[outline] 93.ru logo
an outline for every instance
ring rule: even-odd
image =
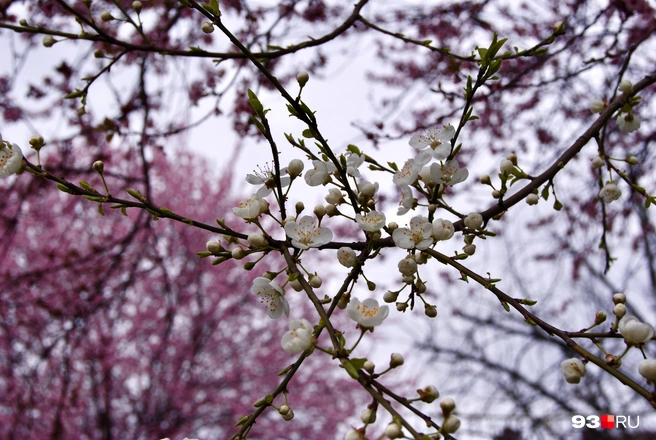
[[[572,427],[577,429],[586,427],[594,429],[598,428],[607,429],[623,428],[624,429],[634,429],[639,427],[639,416],[610,415],[606,414],[601,416],[593,415],[588,416],[576,415],[572,416]]]

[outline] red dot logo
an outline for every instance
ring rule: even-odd
[[[615,416],[613,415],[602,415],[601,418],[601,428],[604,429],[611,429],[615,428]]]

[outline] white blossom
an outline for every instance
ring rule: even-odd
[[[598,155],[591,160],[593,168],[598,169],[603,167],[605,162],[604,162],[603,158]]]
[[[600,190],[599,197],[606,203],[610,203],[615,200],[619,199],[621,195],[621,191],[614,181],[610,181]]]
[[[352,297],[349,304],[348,311],[348,316],[363,327],[374,327],[380,325],[388,315],[389,309],[387,305],[379,306],[378,301],[374,299],[366,299],[361,303],[357,298]]]
[[[340,190],[336,188],[331,188],[330,190],[329,188],[329,193],[325,197],[326,202],[333,205],[337,205],[341,204],[344,200],[344,198]]]
[[[430,168],[430,178],[436,183],[451,186],[464,181],[468,176],[468,170],[465,168],[460,169],[458,161],[454,159],[443,164],[433,163]]]
[[[284,227],[287,236],[292,239],[292,245],[299,249],[307,249],[311,247],[318,247],[328,243],[333,239],[333,233],[329,228],[316,226],[314,217],[309,216],[303,216],[298,223],[295,221],[288,222]]]
[[[324,185],[330,181],[330,173],[336,171],[336,168],[334,164],[330,162],[326,162],[318,160],[314,160],[312,161],[314,169],[307,172],[304,177],[306,182],[309,186],[315,186]]]
[[[399,189],[401,190],[402,198],[399,204],[399,207],[397,211],[397,215],[403,215],[410,211],[413,207],[414,201],[413,194],[410,186],[403,186]]]
[[[372,232],[377,231],[381,229],[385,226],[386,220],[384,213],[380,213],[376,211],[370,211],[362,215],[358,213],[355,217],[356,221],[360,227],[363,231]]]
[[[353,267],[357,262],[357,256],[354,250],[348,247],[341,247],[337,252],[337,256],[339,263],[348,268]]]
[[[619,330],[628,345],[637,345],[649,341],[654,335],[654,329],[652,325],[638,321],[637,317],[631,316],[624,316],[619,323]]]
[[[622,133],[627,134],[631,132],[636,131],[641,125],[639,120],[636,116],[631,113],[626,114],[621,114],[617,117],[616,121]]]
[[[417,162],[423,166],[432,159],[443,160],[447,158],[451,152],[450,140],[455,136],[455,128],[450,124],[441,128],[436,126],[429,128],[422,133],[413,135],[409,141],[409,145],[421,151],[417,157]]]
[[[414,183],[417,179],[421,166],[416,163],[414,159],[409,159],[399,171],[397,171],[393,177],[393,182],[396,186],[401,187],[410,185]]]
[[[284,290],[275,282],[263,277],[257,277],[253,281],[251,292],[255,294],[260,298],[260,302],[267,306],[269,318],[279,319],[283,312],[287,316],[289,316],[289,305],[287,301],[284,297]]]
[[[399,228],[393,231],[392,237],[395,244],[404,249],[411,249],[415,248],[421,250],[427,249],[433,242],[432,236],[433,230],[432,224],[425,218],[421,216],[416,216],[410,220],[410,228]]]
[[[606,105],[605,105],[604,101],[599,98],[595,98],[591,101],[590,105],[590,109],[591,113],[595,114],[600,113],[605,109]]]
[[[232,208],[233,213],[238,216],[246,220],[256,219],[261,213],[265,212],[264,206],[266,206],[263,199],[259,195],[255,194],[248,199],[244,201],[239,203],[238,207]]]
[[[470,212],[463,220],[464,225],[471,230],[475,230],[480,228],[482,226],[483,222],[483,218],[480,213],[474,212]]]
[[[3,141],[0,134],[0,177],[6,177],[10,175],[15,174],[21,169],[23,156],[21,149],[15,144],[10,144],[7,142]]]
[[[281,340],[282,349],[290,353],[297,353],[302,352],[310,348],[312,344],[312,339],[313,327],[310,322],[304,319],[295,319],[290,321],[289,326],[289,331],[284,334]]]
[[[365,158],[364,155],[359,155],[355,153],[350,153],[347,159],[347,168],[346,173],[354,177],[360,177],[360,173],[358,169],[364,162]]]
[[[639,364],[639,373],[649,381],[651,382],[656,383],[656,360],[652,359],[643,359]]]
[[[378,182],[371,183],[365,180],[362,180],[359,185],[360,194],[367,198],[373,198],[376,194],[379,188]]]
[[[575,358],[571,358],[566,360],[561,363],[561,368],[566,380],[568,383],[577,384],[580,382],[581,378],[585,376],[586,373],[585,366],[579,359]]]
[[[631,81],[625,79],[620,82],[618,88],[621,92],[625,94],[629,94],[633,93],[633,86]]]
[[[408,276],[412,276],[413,274],[417,272],[417,262],[411,257],[407,257],[403,259],[398,263],[398,268],[401,274]],[[390,300],[385,302],[391,302]]]
[[[451,221],[439,218],[434,220],[432,225],[433,229],[432,236],[436,241],[442,241],[450,239],[454,235],[455,229],[453,224]]]

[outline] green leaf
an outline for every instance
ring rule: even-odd
[[[122,215],[126,216],[126,217],[128,216],[127,211],[125,206],[123,206],[122,208],[121,206],[121,211]]]
[[[510,312],[510,307],[508,303],[504,301],[501,301],[501,303],[506,312]]]
[[[284,369],[277,373],[277,376],[283,376],[285,375],[291,370],[292,366],[293,365],[290,365],[284,368]]]
[[[95,192],[96,192],[93,188],[88,182],[84,181],[80,181],[79,184],[82,188],[88,191]]]
[[[352,144],[349,144],[347,147],[347,151],[351,152],[355,154],[360,155],[362,154],[358,147]]]
[[[520,304],[526,305],[529,306],[534,306],[538,302],[537,300],[523,299],[521,301],[520,299]]]
[[[387,162],[388,165],[392,170],[397,171],[398,171],[398,165],[397,167],[396,163],[392,162]]]
[[[546,201],[549,197],[549,185],[547,185],[542,189],[541,194],[542,198]]]
[[[360,379],[359,378],[359,374],[358,369],[350,362],[352,361],[346,361],[342,366],[344,367],[349,376],[356,380]]]
[[[304,131],[303,129],[302,135],[306,138],[314,138],[315,136],[315,135],[311,129],[305,129]]]
[[[105,197],[101,196],[96,196],[84,195],[83,197],[91,201],[101,203],[106,201]]]
[[[352,358],[354,359],[350,359],[350,363],[358,370],[363,368],[364,364],[367,360],[366,358]]]
[[[105,216],[105,214],[101,203],[100,205],[99,203],[98,208],[98,212],[101,216]]]
[[[246,423],[250,418],[250,416],[248,415],[240,418],[234,426],[237,427],[242,425]]]
[[[206,53],[206,51],[197,46],[189,46],[189,50],[194,53]]]
[[[139,191],[129,188],[125,190],[129,195],[136,199],[143,202],[144,198]]]
[[[83,91],[76,89],[75,91],[68,94],[64,96],[64,99],[72,99],[77,98],[83,95]]]

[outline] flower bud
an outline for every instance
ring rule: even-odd
[[[626,296],[622,293],[615,293],[613,296],[613,300],[614,304],[620,304],[620,303],[624,304],[626,301]]]
[[[295,209],[298,216],[305,208],[304,203],[300,201],[295,204]]]
[[[214,30],[214,25],[210,22],[203,22],[201,26],[201,31],[207,34],[209,34],[213,32]]]
[[[28,23],[26,19],[20,19],[19,22],[20,25],[24,27],[27,27],[28,25]]]
[[[277,276],[278,274],[274,272],[268,271],[266,271],[262,276],[262,277],[270,280],[274,280]]]
[[[417,272],[417,264],[413,257],[408,257],[401,260],[398,264],[398,268],[401,274],[408,276],[412,276],[413,274]]]
[[[511,161],[513,165],[517,165],[517,158],[516,154],[512,152],[507,154],[506,159]]]
[[[343,310],[347,308],[349,304],[350,300],[350,295],[344,294],[340,299],[337,306],[339,309]]]
[[[618,88],[621,92],[625,94],[629,94],[633,93],[633,86],[631,82],[627,80],[622,80],[620,83]]]
[[[621,319],[622,318],[626,315],[627,311],[626,307],[623,303],[619,303],[614,306],[613,313],[616,317]]]
[[[415,287],[418,293],[421,294],[425,293],[426,291],[426,286],[424,282],[420,281],[418,281],[415,285]]]
[[[109,11],[103,11],[100,15],[100,19],[105,22],[108,22],[115,19]]]
[[[397,302],[396,305],[397,311],[402,312],[403,312],[407,309],[408,305],[407,303]]]
[[[324,206],[322,205],[316,205],[313,211],[313,212],[318,219],[321,220],[326,213],[326,210]]]
[[[557,21],[553,26],[553,33],[556,35],[560,35],[565,33],[565,23],[561,21]]]
[[[455,402],[452,398],[448,397],[446,397],[440,402],[440,406],[442,410],[444,415],[447,415],[454,411],[454,410],[456,406]]]
[[[322,284],[322,281],[321,277],[315,274],[309,276],[309,285],[314,288],[320,288]]]
[[[393,353],[391,356],[390,361],[390,368],[395,368],[400,366],[404,364],[404,360],[401,354],[397,353]]]
[[[471,230],[473,230],[481,228],[483,221],[482,215],[476,212],[470,212],[463,220],[465,226]]]
[[[45,35],[42,41],[43,46],[48,48],[53,46],[53,45],[58,42],[50,35]]]
[[[133,1],[132,4],[132,8],[138,15],[141,11],[143,6],[141,1]]]
[[[598,155],[592,159],[592,166],[597,169],[599,169],[603,167],[604,165],[604,160]]]
[[[297,279],[295,279],[291,281],[290,280],[289,284],[295,291],[299,292],[303,291],[303,288],[299,280]]]
[[[482,175],[479,180],[481,184],[491,185],[491,179],[489,175],[485,174],[486,175]]]
[[[435,318],[436,317],[438,313],[436,307],[432,305],[426,304],[425,305],[425,315],[431,318]]]
[[[468,255],[471,256],[475,254],[476,250],[476,245],[472,244],[468,244],[463,247],[463,252]]]
[[[384,435],[388,438],[392,439],[401,438],[403,435],[401,427],[396,423],[390,423],[386,428],[384,432]]]
[[[441,432],[450,434],[454,433],[460,428],[461,422],[459,418],[453,415],[449,415],[444,421],[441,428]]]
[[[416,390],[420,397],[420,400],[427,403],[431,403],[436,400],[439,396],[439,392],[435,386],[430,385],[422,389]]]
[[[298,159],[294,159],[292,160],[291,160],[288,166],[288,171],[289,175],[293,178],[298,177],[302,172],[304,168],[304,162]]]
[[[607,317],[607,315],[602,311],[598,311],[595,316],[595,324],[598,325],[606,321]]]
[[[539,196],[536,194],[532,193],[528,195],[526,199],[526,203],[529,205],[534,205],[538,204],[539,200]]]
[[[363,423],[368,424],[374,423],[376,420],[376,412],[374,411],[370,408],[365,408],[361,413],[361,419]]]
[[[339,212],[336,206],[332,204],[329,204],[325,206],[325,208],[326,214],[330,217],[332,217],[339,214]]]
[[[279,414],[283,415],[283,416],[289,413],[290,409],[288,405],[284,404],[280,406],[279,411],[278,409]]]
[[[591,113],[595,114],[600,113],[606,108],[606,104],[599,98],[595,98],[591,101],[590,105],[590,109]]]
[[[76,110],[76,114],[79,116],[81,116],[85,114],[86,112],[86,110],[84,106],[82,106],[77,109]]]
[[[629,165],[634,166],[639,164],[639,160],[637,157],[633,156],[628,156],[625,160]]]
[[[384,302],[389,303],[395,302],[398,298],[399,292],[397,291],[393,291],[389,290],[384,294],[383,298]]]
[[[513,171],[514,167],[514,166],[511,160],[507,159],[503,159],[500,164],[500,171],[503,173],[509,174]]]
[[[288,412],[286,414],[282,416],[285,421],[291,421],[294,417],[294,413],[292,409],[290,408]]]
[[[650,359],[643,359],[639,364],[639,373],[650,382],[656,383],[656,360]]]
[[[213,254],[217,254],[224,249],[220,243],[220,242],[213,240],[206,242],[206,247],[207,251]]]
[[[266,239],[263,234],[259,233],[252,233],[248,235],[247,240],[250,245],[255,249],[258,249],[266,246],[268,243]]]
[[[102,174],[104,170],[104,163],[101,161],[95,161],[92,166],[92,167],[97,173]]]
[[[238,247],[236,248],[234,248],[231,252],[232,257],[237,260],[243,259],[246,255],[246,253],[242,248]]]
[[[606,354],[605,359],[606,364],[611,367],[616,368],[622,367],[621,366],[621,359],[619,356],[611,354]]]
[[[491,193],[491,194],[494,199],[498,199],[502,197],[502,193],[498,190],[493,190]]]
[[[396,230],[399,227],[397,223],[395,222],[390,222],[388,225],[389,230],[392,231]]]
[[[363,365],[363,369],[370,374],[373,374],[375,368],[375,364],[372,362],[368,360],[366,361],[365,361]]]
[[[365,438],[362,432],[361,431],[354,428],[351,428],[346,434],[344,438],[344,440],[364,440]]]
[[[370,198],[374,196],[376,192],[376,187],[373,183],[369,182],[365,182],[367,183],[362,184],[360,188],[360,194],[367,198]]]
[[[296,77],[298,83],[301,88],[305,86],[309,79],[309,75],[307,72],[303,71],[304,72],[299,72]]]
[[[291,222],[295,222],[296,220],[294,216],[289,215],[282,221],[283,226]]]

